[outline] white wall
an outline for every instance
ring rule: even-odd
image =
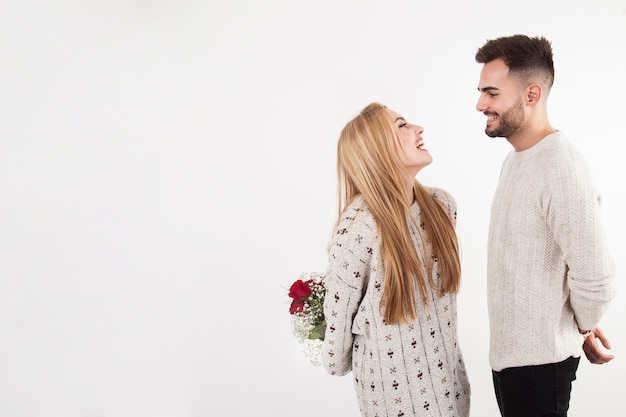
[[[473,417],[497,416],[487,360],[488,338],[485,293],[486,232],[490,199],[508,143],[483,135],[484,116],[474,110],[480,66],[472,59],[477,48],[488,38],[517,33],[548,36],[554,44],[557,77],[551,96],[551,120],[585,152],[604,194],[604,214],[622,281],[624,266],[625,169],[623,161],[626,55],[626,0],[501,2],[480,0],[470,2],[390,1],[128,1],[3,1],[0,17],[0,376],[0,417],[252,416],[359,416],[350,377],[334,378],[307,362],[290,332],[286,289],[301,272],[326,269],[325,247],[335,215],[335,144],[341,127],[370,101],[379,101],[425,127],[425,139],[436,162],[417,176],[423,183],[449,189],[460,204],[458,228],[463,248],[464,283],[459,299],[460,336],[473,389]],[[625,314],[622,290],[602,324],[614,344],[615,361],[600,367],[583,361],[574,388],[571,415],[615,415],[622,407],[625,337],[620,319]]]

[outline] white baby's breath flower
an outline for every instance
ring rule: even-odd
[[[289,292],[289,297],[293,299],[290,307],[291,321],[291,326],[293,334],[302,347],[305,356],[309,359],[312,364],[317,366],[321,364],[321,349],[325,333],[326,325],[323,308],[325,289],[323,282],[324,274],[314,273],[303,273],[300,278],[291,285]]]

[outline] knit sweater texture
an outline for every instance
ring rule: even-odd
[[[329,267],[324,279],[327,290],[324,307],[327,326],[322,352],[322,363],[330,374],[341,376],[351,371],[361,412],[364,417],[404,416],[465,417],[469,416],[470,388],[457,336],[457,310],[455,294],[447,294],[440,298],[436,289],[430,291],[428,305],[424,305],[418,295],[416,320],[410,323],[390,325],[385,322],[380,311],[380,302],[385,283],[384,271],[380,261],[381,252],[375,221],[362,197],[358,197],[344,212],[329,246]],[[439,189],[429,189],[448,213],[454,224],[456,220],[456,203],[449,194]],[[423,261],[424,253],[419,233],[410,222],[411,235],[417,252]],[[410,209],[420,225],[421,224],[419,207],[415,202]],[[434,282],[438,284],[438,270],[435,265],[432,273]]]
[[[583,340],[577,329],[590,330],[598,324],[613,296],[614,263],[608,249],[600,214],[600,199],[584,156],[569,142],[563,133],[557,132],[547,136],[531,148],[520,152],[511,151],[505,159],[492,203],[488,250],[488,306],[490,322],[490,366],[496,371],[511,367],[557,363],[569,357],[581,355]]]

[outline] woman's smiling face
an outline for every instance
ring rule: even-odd
[[[391,109],[386,110],[398,128],[400,133],[400,138],[402,149],[399,150],[399,157],[404,166],[413,177],[424,167],[430,164],[433,159],[424,145],[422,134],[424,130],[421,126],[409,123],[400,115]]]

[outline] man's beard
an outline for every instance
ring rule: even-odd
[[[520,97],[517,102],[500,116],[498,122],[498,127],[490,131],[488,126],[485,130],[485,133],[490,137],[503,137],[507,138],[512,136],[521,126],[524,122],[525,118],[522,100]]]

